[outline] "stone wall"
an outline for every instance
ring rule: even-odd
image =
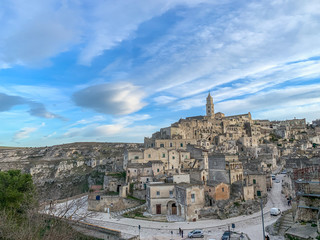
[[[88,210],[92,211],[96,211],[107,212],[109,207],[109,212],[120,211],[129,208],[141,205],[140,201],[138,201],[131,199],[121,197],[117,196],[113,196],[99,195],[99,193],[95,193],[97,194],[91,194],[91,195],[88,200]],[[96,196],[100,196],[100,200],[96,200]]]

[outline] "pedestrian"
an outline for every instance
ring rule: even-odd
[[[181,235],[183,239],[183,230],[181,230]]]
[[[290,200],[288,200],[288,206],[290,206]]]
[[[179,234],[181,237],[181,228],[179,226]]]
[[[270,240],[269,236],[267,234],[266,239],[266,240]]]

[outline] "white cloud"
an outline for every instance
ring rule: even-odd
[[[150,129],[154,130],[157,129],[153,126],[148,125],[146,126],[142,125],[134,126],[134,123],[138,121],[142,121],[150,118],[150,116],[146,114],[141,115],[137,114],[134,115],[123,117],[113,119],[112,124],[90,124],[83,127],[78,127],[70,128],[63,136],[67,138],[73,138],[81,136],[84,137],[117,137],[121,136],[121,137],[125,138],[125,136],[129,137],[138,136],[143,137],[145,133],[151,134]]]
[[[80,64],[90,65],[91,61],[96,57],[103,54],[104,51],[112,48],[128,38],[132,37],[133,33],[137,30],[140,24],[160,15],[173,8],[178,5],[182,5],[191,7],[201,3],[208,2],[214,3],[216,1],[202,0],[189,1],[175,0],[156,0],[145,2],[132,0],[122,1],[101,1],[97,4],[93,5],[91,11],[95,21],[88,24],[89,33],[87,37],[87,43],[80,55],[79,60]]]
[[[13,141],[18,141],[22,139],[28,138],[31,133],[32,133],[39,129],[38,128],[30,127],[27,127],[23,128],[16,133],[15,134],[13,138]]]
[[[83,119],[79,120],[74,123],[70,125],[70,127],[78,125],[83,125],[90,124],[96,122],[100,122],[105,120],[107,119],[103,116],[99,115],[95,116],[94,116],[88,119]]]
[[[261,92],[243,99],[238,99],[221,102],[216,104],[216,109],[219,109],[219,111],[224,112],[228,114],[237,114],[245,112],[261,112],[270,111],[270,113],[275,112],[282,112],[282,118],[286,115],[290,116],[295,114],[298,108],[302,108],[309,105],[320,104],[320,95],[319,97],[320,85],[318,84],[312,84],[314,85],[301,86],[289,87],[281,89],[276,89],[270,90],[266,92]],[[285,110],[291,108],[290,113]],[[268,118],[274,118],[271,114]]]
[[[56,135],[57,133],[55,130],[54,132],[48,135],[43,137],[43,139],[47,139],[52,137]]]
[[[320,1],[310,1],[307,5],[298,1],[294,2],[282,1],[275,4],[269,1],[249,2],[243,2],[232,7],[232,0],[229,5],[215,7],[201,8],[202,12],[196,8],[185,13],[177,24],[171,27],[168,34],[157,39],[145,47],[143,58],[151,59],[135,71],[137,84],[148,83],[146,92],[159,92],[168,94],[174,97],[189,97],[225,84],[262,73],[266,74],[269,69],[283,71],[287,69],[287,64],[297,61],[306,60],[312,57],[320,55],[320,35],[318,30],[320,26],[320,13],[309,8],[320,9]],[[293,69],[296,76],[308,74],[307,69]],[[309,71],[319,73],[319,62]],[[269,79],[265,83],[270,84],[278,79]]]
[[[139,87],[135,86],[130,83],[126,83],[122,83],[110,84],[104,84],[92,86],[88,87],[77,92],[73,94],[73,100],[78,106],[94,110],[95,111],[108,114],[120,115],[129,114],[135,112],[139,110],[146,105],[142,100],[145,94]]]
[[[178,5],[182,5],[191,7],[204,2],[213,2],[208,0],[196,0],[192,1],[172,0],[156,0],[145,2],[132,0],[120,1],[105,0],[107,1],[98,0],[93,3],[89,0],[79,1],[65,1],[49,0],[45,1],[33,0],[28,1],[18,0],[13,1],[3,0],[0,12],[0,20],[1,24],[0,35],[6,37],[0,37],[0,67],[6,68],[16,64],[29,65],[39,65],[41,61],[50,58],[70,49],[76,45],[81,44],[82,48],[79,58],[81,64],[89,65],[93,59],[127,39],[131,37],[138,28],[140,24],[162,14]]]
[[[112,124],[98,125],[88,125],[84,127],[80,128],[72,128],[67,131],[62,137],[68,138],[72,138],[74,139],[79,137],[82,138],[97,138],[107,140],[105,139],[111,138],[118,139],[122,141],[127,141],[125,140],[134,137],[139,137],[141,142],[144,137],[149,135],[156,130],[158,130],[157,126],[148,125],[128,126],[123,125],[119,124]]]
[[[155,97],[154,100],[156,103],[157,104],[159,105],[166,104],[170,103],[178,99],[176,97],[166,96],[157,96],[159,97]]]
[[[77,44],[80,40],[79,24],[82,22],[78,17],[76,4],[65,5],[53,0],[49,0],[45,2],[36,0],[31,0],[27,2],[22,0],[4,1],[2,4],[2,11],[0,15],[0,20],[1,24],[0,35],[6,37],[0,37],[0,65],[10,66],[16,64],[29,64],[34,65],[43,64],[42,60],[49,58],[69,49],[70,45]]]
[[[31,134],[36,131],[40,128],[45,126],[45,124],[43,121],[39,126],[35,127],[25,127],[16,132],[13,137],[13,141],[17,142],[18,141],[19,141],[23,139],[29,138],[30,134]]]

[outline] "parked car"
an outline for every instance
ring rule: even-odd
[[[275,175],[271,175],[273,181],[274,179],[275,181],[276,177]]]
[[[280,183],[280,180],[278,179],[275,180],[276,183]]]
[[[194,230],[190,232],[189,231],[188,236],[190,238],[203,238],[204,236],[204,234],[202,230]]]
[[[278,208],[271,208],[270,211],[270,215],[272,216],[276,216],[280,214],[281,214],[281,210]]]
[[[225,231],[222,236],[221,239],[222,240],[229,240],[229,239],[231,235],[231,231]]]
[[[287,173],[286,170],[284,170],[280,173],[282,174],[286,174]]]

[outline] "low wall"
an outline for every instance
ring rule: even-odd
[[[141,205],[142,204],[138,201],[131,199],[124,198],[119,196],[110,196],[100,195],[100,200],[93,199],[89,199],[88,202],[88,210],[92,211],[96,211],[107,212],[109,208],[110,213],[111,212],[120,211],[129,208]]]

